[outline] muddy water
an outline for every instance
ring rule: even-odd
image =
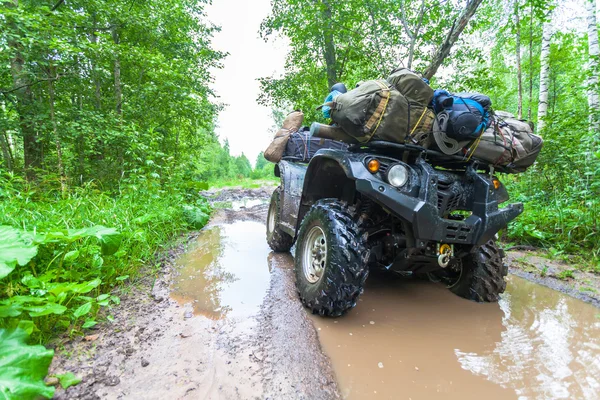
[[[441,286],[425,282],[398,280],[373,276],[368,282],[367,287],[357,306],[345,316],[336,320],[312,317],[325,352],[330,355],[343,397],[349,399],[443,399],[577,398],[600,399],[600,310],[580,301],[514,276],[510,277],[506,293],[499,304],[476,304],[457,297]]]
[[[202,315],[215,320],[227,317],[245,317],[257,313],[269,286],[270,276],[266,260],[269,249],[265,240],[265,228],[263,224],[251,221],[242,221],[231,224],[217,225],[203,231],[192,249],[181,257],[176,264],[180,266],[179,275],[173,287],[172,297],[183,305],[192,306],[194,315]]]

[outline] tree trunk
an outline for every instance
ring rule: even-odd
[[[19,116],[19,126],[23,137],[24,157],[24,167],[27,179],[31,180],[35,178],[35,169],[40,168],[42,160],[42,147],[35,129],[34,118],[34,103],[33,94],[31,88],[31,82],[25,70],[25,61],[22,52],[23,48],[22,44],[19,40],[18,27],[15,21],[10,20],[7,24],[14,32],[9,38],[7,42],[8,47],[12,50],[13,54],[10,60],[10,66],[16,98],[16,109]],[[5,6],[9,8],[18,8],[19,4],[18,0],[4,2]]]
[[[101,97],[101,83],[96,60],[92,61],[92,77],[95,88],[95,100],[94,105],[96,110],[101,110],[101,104],[102,106]],[[98,43],[98,36],[96,31],[98,27],[97,26],[97,18],[94,12],[93,19],[92,31],[90,35],[90,42],[95,45],[99,44]]]
[[[12,158],[10,152],[9,145],[8,141],[4,132],[0,135],[0,144],[5,167],[8,171],[12,171],[13,167],[12,166]]]
[[[444,41],[437,50],[433,57],[431,62],[424,72],[424,78],[431,79],[449,54],[453,46],[461,34],[483,0],[471,0],[463,10],[456,21],[455,21]]]
[[[332,12],[329,0],[322,0],[323,7],[322,14],[322,24],[324,27],[323,35],[324,55],[326,66],[328,85],[328,90],[337,83],[337,73],[335,41],[333,35],[332,16]]]
[[[517,71],[518,93],[518,110],[517,108],[518,119],[522,119],[523,103],[523,92],[522,77],[521,54],[521,36],[520,27],[519,8],[519,4],[518,0],[516,0],[514,8],[515,17],[516,39],[516,55]]]
[[[419,11],[417,19],[418,19],[417,25],[414,31],[411,31],[408,25],[408,21],[406,17],[405,2],[402,0],[400,1],[401,21],[406,33],[410,40],[409,52],[408,57],[407,68],[411,70],[414,57],[414,52],[417,38],[420,32],[425,11],[425,0],[422,0]]]
[[[51,74],[49,74],[48,82],[49,104],[49,108],[50,118],[53,130],[53,135],[55,143],[57,155],[57,166],[60,178],[61,188],[63,195],[66,193],[66,180],[65,171],[63,163],[61,142],[58,130],[55,113],[55,100],[54,81],[57,76],[55,68],[50,67]]]
[[[532,113],[533,91],[533,20],[534,16],[533,11],[533,0],[530,0],[530,24],[529,47],[529,92],[528,115],[528,120],[531,121],[532,119]]]
[[[599,89],[598,82],[598,59],[600,55],[600,50],[598,42],[598,36],[596,16],[596,0],[586,0],[587,12],[587,22],[588,40],[589,52],[588,75],[588,101],[590,117],[590,129],[596,137],[600,137],[600,119],[599,115],[600,109],[599,97],[598,93]]]
[[[120,57],[118,48],[115,53],[114,68],[114,79],[115,101],[115,110],[118,115],[122,115],[122,93],[121,76],[121,72]],[[113,40],[115,45],[118,46],[120,43],[120,39],[118,29],[115,25],[111,30]]]
[[[545,127],[545,119],[547,115],[548,105],[549,86],[550,66],[549,62],[550,54],[551,30],[551,22],[549,21],[544,23],[543,28],[542,42],[540,60],[541,69],[540,70],[540,85],[539,96],[537,132],[541,135]]]

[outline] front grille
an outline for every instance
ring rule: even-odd
[[[467,225],[461,225],[458,224],[454,225],[448,225],[447,227],[446,240],[452,241],[456,241],[465,242],[469,239],[469,235],[473,228]]]
[[[450,180],[445,176],[439,176],[437,186],[437,205],[440,215],[444,216],[458,209],[460,206],[461,201],[460,182]]]

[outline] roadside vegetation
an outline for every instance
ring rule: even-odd
[[[4,67],[0,74],[0,397],[25,399],[52,396],[54,389],[42,383],[54,352],[39,345],[56,346],[56,338],[86,335],[99,323],[112,323],[111,308],[119,305],[118,286],[134,283],[142,271],[152,273],[158,253],[167,249],[183,231],[200,229],[206,224],[213,209],[198,193],[216,184],[266,177],[266,167],[254,170],[245,155],[231,156],[228,142],[222,144],[213,132],[219,108],[209,88],[211,68],[218,68],[224,55],[209,48],[210,38],[217,28],[202,21],[204,3],[193,0],[143,1],[8,1],[0,2],[0,60]],[[63,387],[77,383],[77,378],[69,374],[56,377]]]
[[[271,14],[262,22],[261,33],[266,40],[279,36],[287,37],[291,45],[284,75],[261,78],[262,93],[259,101],[280,111],[280,104],[290,104],[289,109],[303,109],[308,121],[324,121],[320,112],[315,110],[335,82],[344,82],[349,89],[361,81],[384,77],[399,64],[417,71],[430,80],[432,87],[458,92],[479,92],[491,96],[494,109],[507,111],[535,123],[537,132],[544,137],[545,144],[536,165],[525,174],[499,177],[507,185],[513,201],[523,201],[525,213],[511,223],[503,238],[510,243],[531,245],[548,249],[550,255],[567,257],[581,268],[600,273],[600,105],[598,98],[599,52],[595,1],[557,2],[541,0],[445,2],[433,0],[396,2],[383,0],[350,2],[341,7],[333,1],[274,0]]]

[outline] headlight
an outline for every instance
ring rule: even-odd
[[[399,164],[395,164],[388,170],[387,175],[387,179],[390,184],[396,187],[401,187],[405,185],[408,181],[409,177],[409,172],[407,168],[403,165]]]

